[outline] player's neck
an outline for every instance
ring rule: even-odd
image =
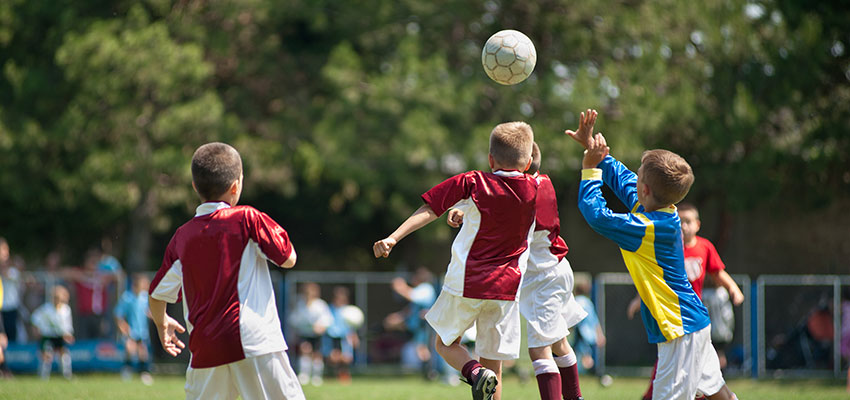
[[[684,242],[685,247],[689,248],[694,247],[697,243],[697,238],[695,234],[694,236]]]

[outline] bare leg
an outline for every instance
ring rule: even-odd
[[[461,371],[464,365],[473,359],[465,347],[460,344],[460,338],[457,339],[449,345],[445,345],[438,334],[435,341],[435,348],[437,352],[450,366],[459,371]]]

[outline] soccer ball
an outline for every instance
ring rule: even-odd
[[[485,44],[482,53],[482,64],[487,75],[493,80],[502,85],[512,85],[522,82],[532,73],[536,63],[536,51],[532,42],[527,36],[517,30],[502,30],[491,36]]]
[[[364,315],[362,311],[357,307],[353,305],[347,305],[342,308],[340,312],[342,318],[348,326],[354,329],[358,329],[364,322]]]

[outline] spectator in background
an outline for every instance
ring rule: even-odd
[[[345,318],[344,314],[347,307],[355,307],[350,305],[348,288],[341,286],[336,286],[333,290],[333,298],[329,308],[332,318],[332,322],[328,328],[323,339],[323,353],[328,359],[331,369],[343,385],[351,382],[350,366],[353,361],[354,349],[359,346],[359,339],[356,331]]]
[[[145,275],[135,274],[132,281],[132,290],[125,291],[121,297],[114,311],[116,323],[125,346],[125,363],[121,373],[124,380],[129,380],[132,372],[132,362],[135,357],[137,363],[136,368],[140,375],[141,380],[144,384],[149,386],[153,384],[153,379],[150,373],[149,330],[148,292],[150,281]]]
[[[115,275],[106,273],[98,269],[98,262],[100,258],[100,252],[94,249],[87,251],[82,268],[73,270],[68,274],[75,290],[76,306],[77,334],[80,339],[100,338],[106,336],[109,331],[109,321],[106,317],[109,300],[107,286],[115,281]]]
[[[17,266],[14,265],[10,257],[10,250],[9,245],[5,238],[0,237],[0,277],[2,280],[2,305],[0,309],[7,336],[9,342],[14,343],[19,342],[19,314],[21,283],[21,273]]]
[[[410,340],[402,351],[404,361],[405,355],[413,351],[419,364],[425,367],[426,376],[435,374],[435,369],[430,361],[433,354],[431,344],[433,343],[431,329],[423,317],[436,300],[437,293],[432,283],[433,276],[427,268],[419,267],[414,272],[409,285],[403,278],[395,278],[391,284],[393,291],[410,303],[405,309],[388,315],[385,319],[384,324],[387,329],[399,329],[406,330],[411,336]],[[414,360],[408,360],[402,364],[412,365]]]
[[[575,299],[587,313],[587,317],[577,324],[574,330],[575,336],[573,347],[579,359],[579,366],[584,370],[594,370],[596,364],[597,348],[605,346],[606,340],[596,312],[595,306],[589,297],[591,286],[590,280],[581,275],[577,275],[575,279],[574,291]]]
[[[305,282],[301,287],[301,292],[294,311],[290,318],[290,323],[295,329],[298,336],[298,350],[299,356],[298,360],[299,370],[298,375],[300,383],[304,385],[311,383],[315,386],[320,386],[323,382],[324,364],[320,346],[321,337],[334,320],[326,302],[320,298],[320,288],[318,284],[311,282]]]
[[[57,352],[60,356],[60,363],[63,376],[67,379],[71,379],[72,375],[71,364],[71,355],[65,345],[74,343],[73,326],[70,306],[68,305],[69,293],[65,287],[58,285],[54,287],[52,300],[39,307],[32,315],[32,321],[40,337],[40,345],[41,357],[39,369],[39,374],[42,379],[49,379],[54,356]]]

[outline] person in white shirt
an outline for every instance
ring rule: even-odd
[[[41,362],[39,368],[39,374],[42,379],[49,379],[54,356],[57,352],[60,356],[62,374],[67,379],[71,379],[72,374],[71,365],[71,357],[66,345],[74,342],[71,308],[68,304],[69,298],[69,292],[64,286],[58,285],[54,287],[52,301],[41,306],[32,314],[32,322],[40,337]]]
[[[299,354],[298,363],[299,367],[298,376],[302,385],[311,383],[315,386],[319,386],[323,383],[324,363],[320,344],[321,338],[334,320],[327,302],[320,298],[321,292],[318,284],[311,282],[305,282],[301,288],[302,293],[297,302],[294,312],[289,319],[298,336],[298,350]]]

